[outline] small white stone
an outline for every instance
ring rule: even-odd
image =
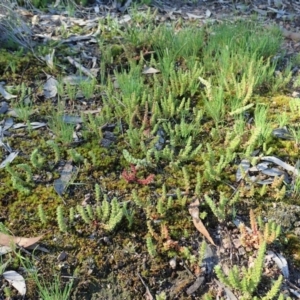
[[[175,269],[177,264],[176,262],[176,258],[171,258],[173,259],[170,259],[169,263],[172,269]]]

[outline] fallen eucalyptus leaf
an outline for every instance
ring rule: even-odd
[[[121,1],[114,1],[118,3],[117,7],[118,11],[122,13],[128,8],[132,1],[133,0],[125,0],[127,1],[123,1],[123,7]]]
[[[250,168],[250,161],[245,159],[243,159],[239,165],[236,173],[236,181],[238,182],[243,179],[243,174],[247,174]]]
[[[274,260],[274,261],[277,265],[281,271],[285,279],[288,279],[289,277],[289,271],[288,264],[286,260],[282,255],[278,253],[274,253],[273,251],[267,251],[268,256]]]
[[[192,217],[194,225],[199,232],[212,244],[216,246],[214,242],[206,228],[202,222],[199,217],[199,209],[198,207],[200,203],[198,198],[193,202],[192,202],[188,209],[190,214]]]
[[[43,87],[44,95],[47,99],[55,97],[57,95],[57,91],[58,81],[51,76],[47,74],[47,80]]]
[[[14,118],[9,118],[5,120],[5,122],[3,126],[3,131],[5,131],[12,127],[14,122],[13,119]]]
[[[277,168],[269,168],[261,170],[262,173],[266,175],[274,177],[277,176],[281,176],[283,175],[287,177],[289,176],[283,171]]]
[[[236,218],[232,221],[236,227],[239,228],[240,225],[243,224],[244,224],[244,222],[237,218]],[[246,228],[248,228],[247,226]],[[251,233],[251,230],[250,231]]]
[[[47,126],[47,124],[43,122],[34,122],[30,123],[30,125],[32,129],[36,129]]]
[[[18,97],[15,95],[13,95],[9,93],[3,88],[2,84],[0,84],[0,93],[6,100],[10,100],[10,99]]]
[[[8,253],[12,251],[12,248],[8,246],[1,246],[0,249],[0,256]]]
[[[186,15],[187,15],[189,19],[202,19],[205,17],[201,15],[202,16],[198,15],[197,15],[190,13],[186,13]]]
[[[32,122],[31,124],[30,122],[31,129],[36,129],[47,126],[47,124],[42,122]],[[20,123],[18,123],[12,126],[14,127],[12,128],[17,129],[24,128],[28,127],[28,124]]]
[[[0,114],[3,114],[7,112],[8,110],[8,106],[7,102],[3,101],[2,100],[0,110]]]
[[[280,176],[284,175],[284,181],[286,182],[290,181],[289,178],[288,174],[280,169],[273,167],[270,168],[269,165],[271,163],[266,162],[262,162],[253,167],[252,167],[248,170],[251,172],[260,172],[263,174],[274,177],[276,176]]]
[[[296,168],[288,164],[277,158],[273,156],[263,156],[265,157],[261,157],[261,160],[267,161],[271,162],[280,166],[288,171],[292,172],[294,175],[298,176],[299,172]]]
[[[265,170],[269,168],[269,163],[267,162],[263,162],[258,164],[257,165],[252,167],[247,170],[250,172],[256,172]]]
[[[9,235],[2,233],[0,233],[0,245],[5,246],[9,246],[9,247],[13,244],[15,244],[19,246],[20,247],[27,248],[37,243],[43,236],[43,235],[36,237],[31,238],[17,237]]]
[[[20,274],[15,271],[5,271],[2,275],[6,281],[7,280],[23,297],[26,293],[26,286],[25,279]]]
[[[153,74],[160,73],[160,71],[152,67],[145,67],[142,72],[142,74]]]
[[[61,176],[59,179],[54,180],[54,188],[58,195],[61,196],[63,196],[62,195],[69,183],[72,178],[73,175],[76,171],[76,167],[72,167],[74,166],[69,162],[67,162],[63,168],[64,169],[60,172]]]
[[[0,165],[0,169],[6,167],[7,164],[13,161],[18,154],[20,152],[11,152],[3,162],[2,160],[2,163]]]

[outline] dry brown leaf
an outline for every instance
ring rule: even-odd
[[[193,219],[193,221],[194,225],[199,232],[212,244],[215,246],[216,246],[214,242],[206,228],[202,222],[199,217],[199,209],[198,207],[200,203],[199,204],[199,199],[196,199],[189,207],[189,212]]]
[[[199,232],[206,237],[209,242],[215,246],[216,246],[209,233],[202,222],[199,218],[197,219],[193,218],[193,221],[194,225]]]
[[[11,246],[12,244],[16,244],[19,246],[26,248],[31,246],[37,243],[43,236],[43,235],[36,237],[31,238],[17,237],[9,235],[2,233],[0,233],[0,245],[5,246]]]
[[[142,74],[153,74],[160,73],[160,72],[159,70],[152,67],[145,67],[142,72]]]
[[[289,31],[285,29],[282,29],[283,36],[286,38],[292,39],[294,41],[299,42],[300,40],[300,34],[299,32],[295,32]]]

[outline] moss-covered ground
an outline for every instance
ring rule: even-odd
[[[276,26],[263,27],[255,17],[249,20],[205,25],[198,22],[174,22],[158,24],[155,10],[130,11],[131,20],[123,23],[110,16],[99,20],[99,32],[92,40],[64,43],[69,36],[92,33],[77,26],[67,28],[56,26],[58,40],[36,45],[34,54],[27,50],[0,49],[0,75],[4,90],[17,97],[7,100],[9,110],[0,115],[3,129],[12,117],[14,125],[22,123],[25,127],[4,129],[1,141],[10,148],[1,147],[2,162],[12,152],[18,152],[16,158],[0,170],[0,220],[11,235],[29,237],[43,235],[40,244],[50,252],[16,249],[6,269],[21,272],[21,267],[34,268],[48,287],[58,275],[61,290],[72,281],[70,299],[151,299],[144,296],[146,291],[158,299],[216,299],[218,290],[213,282],[214,272],[201,262],[204,237],[195,227],[189,209],[196,199],[200,201],[198,214],[217,247],[206,239],[207,247],[216,253],[217,260],[229,268],[234,264],[245,264],[256,252],[255,247],[242,254],[236,247],[224,247],[225,236],[240,238],[233,221],[240,218],[248,225],[250,208],[266,222],[273,221],[282,226],[281,234],[268,245],[269,249],[282,253],[288,260],[293,271],[300,264],[299,223],[299,177],[297,169],[300,140],[299,116],[300,108],[299,99],[291,96],[299,75],[291,73],[298,63],[286,55],[280,30]],[[26,299],[39,299],[36,279],[24,271],[27,288]],[[263,283],[267,288],[257,288],[252,296],[262,297],[280,272],[268,274],[264,269]],[[266,173],[254,168],[267,156],[278,158],[294,170],[269,162]],[[46,97],[43,88],[50,77],[57,80],[53,97]],[[17,291],[10,287],[0,292],[8,299],[19,299]],[[205,279],[201,287],[190,293],[188,289],[201,275]],[[55,50],[52,67],[40,58]],[[70,63],[66,56],[71,57],[95,75],[89,75],[81,68]],[[73,86],[66,77],[71,75],[82,78]],[[34,122],[46,123],[35,130]],[[246,160],[250,168],[240,168]],[[234,291],[238,298],[243,294],[238,291]]]

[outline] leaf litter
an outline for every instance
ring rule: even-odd
[[[41,239],[42,239],[43,235],[36,237],[32,238],[28,238],[13,236],[3,233],[0,232],[0,245],[4,246],[8,246],[8,247],[16,245],[20,247],[22,247],[27,248],[37,244]]]
[[[77,167],[73,166],[71,162],[67,162],[60,171],[60,178],[55,180],[54,181],[54,188],[58,195],[60,196],[64,195],[63,194],[66,190],[77,171]]]
[[[26,292],[26,285],[24,277],[15,271],[11,270],[13,271],[5,271],[2,275],[4,278],[6,280],[18,291],[21,296],[25,296]]]
[[[203,223],[199,217],[199,209],[198,207],[200,203],[198,198],[194,202],[193,201],[189,207],[189,212],[192,217],[193,223],[196,228],[212,245],[216,246],[214,242],[206,228]]]

